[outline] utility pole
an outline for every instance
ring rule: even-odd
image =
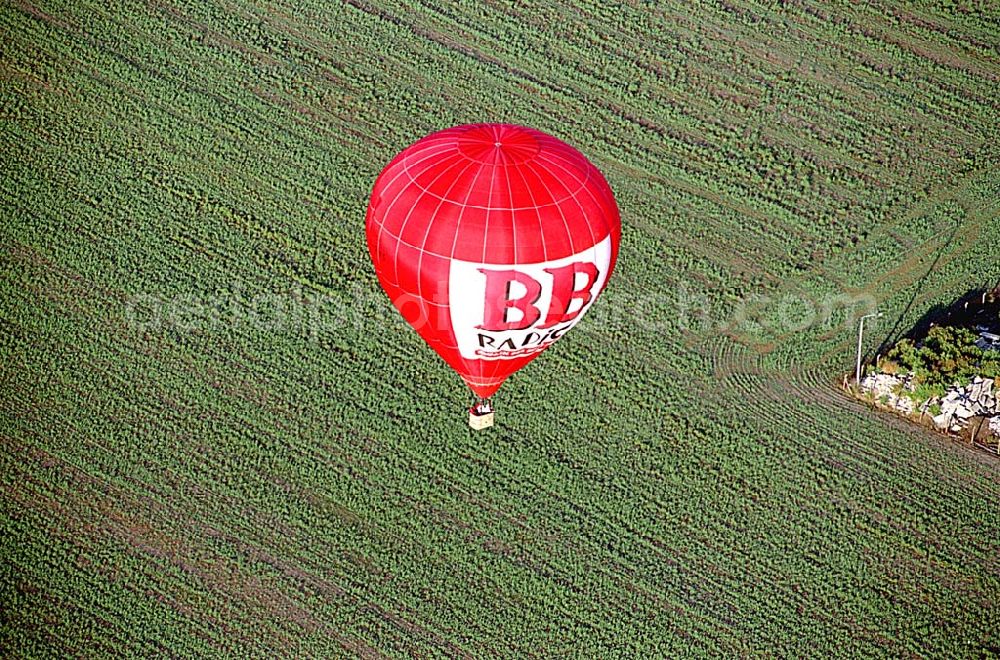
[[[861,367],[863,334],[864,324],[865,320],[871,318],[879,318],[883,316],[882,311],[870,314],[860,317],[857,350],[856,375],[856,384],[860,389]]]

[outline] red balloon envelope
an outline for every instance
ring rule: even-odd
[[[503,124],[476,124],[450,128],[424,137],[398,154],[376,179],[366,218],[367,243],[381,285],[404,318],[480,397],[490,397],[506,378],[532,360],[578,322],[604,288],[615,265],[620,237],[620,217],[611,189],[598,169],[572,146],[532,128]]]

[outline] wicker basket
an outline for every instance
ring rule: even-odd
[[[469,415],[469,424],[472,429],[481,430],[493,426],[494,422],[494,412],[484,413],[486,414],[478,414],[475,412],[470,410]]]

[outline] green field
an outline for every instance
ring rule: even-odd
[[[852,401],[838,390],[853,363],[854,301],[874,303],[887,315],[869,334],[866,349],[900,336],[931,308],[1000,278],[1000,14],[991,2],[763,2],[586,4],[392,1],[298,2],[154,0],[111,11],[109,3],[9,0],[0,9],[0,119],[3,129],[0,306],[0,655],[6,657],[549,656],[986,657],[1000,653],[1000,461]],[[623,235],[618,270],[590,315],[561,342],[507,382],[497,397],[498,427],[478,434],[465,426],[470,392],[398,317],[378,287],[364,241],[364,214],[374,177],[395,153],[432,130],[478,120],[531,124],[577,146],[605,173],[622,207]]]

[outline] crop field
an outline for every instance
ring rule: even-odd
[[[750,2],[583,4],[401,0],[152,0],[124,5],[76,0],[9,0],[0,7],[0,157],[0,655],[7,657],[679,657],[986,657],[1000,653],[1000,461],[847,398],[839,384],[853,364],[858,315],[876,307],[886,315],[865,336],[868,357],[908,330],[928,309],[1000,280],[1000,16],[993,2]],[[432,130],[480,120],[531,125],[575,145],[605,173],[622,210],[620,262],[606,292],[581,324],[499,390],[497,427],[477,434],[465,425],[469,390],[399,318],[378,286],[364,240],[364,214],[374,178],[395,153]]]

